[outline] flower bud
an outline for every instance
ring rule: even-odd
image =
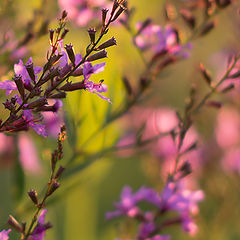
[[[23,83],[21,75],[15,75],[13,78],[13,79],[16,84],[20,95],[22,99],[23,101],[25,97],[24,83],[23,85]]]
[[[113,7],[112,8],[111,15],[112,17],[118,7],[119,5],[119,4],[118,0],[114,0]]]
[[[53,29],[49,29],[49,33],[50,43],[53,44],[54,30]]]
[[[31,189],[28,193],[29,196],[33,203],[37,205],[38,203],[37,193],[36,190]]]
[[[59,92],[57,93],[52,95],[47,98],[54,99],[59,99],[66,98],[66,93],[64,92]]]
[[[41,80],[41,85],[45,83],[49,80],[55,78],[53,77],[59,76],[60,72],[60,70],[57,66],[57,68],[55,68],[51,70],[50,71],[49,73],[44,76]]]
[[[204,78],[208,85],[210,85],[212,81],[212,79],[209,72],[204,66],[201,62],[200,64],[200,70]]]
[[[100,45],[97,49],[97,50],[101,50],[112,46],[117,45],[117,43],[114,37],[112,37],[112,38]]]
[[[53,180],[51,184],[50,188],[47,194],[49,196],[57,190],[60,186],[60,184],[55,180]]]
[[[69,31],[69,29],[65,28],[63,32],[64,33],[62,33],[60,38],[63,39],[64,39],[66,35]]]
[[[102,9],[102,26],[105,26],[106,18],[107,14],[109,10],[105,8],[106,9]]]
[[[61,19],[64,20],[67,16],[68,14],[66,10],[65,9],[62,13],[62,15]]]
[[[21,233],[23,232],[23,226],[11,215],[9,215],[8,222],[9,225],[11,226],[17,231]]]
[[[32,109],[38,107],[44,106],[44,105],[48,104],[47,99],[44,97],[42,97],[40,98],[35,101],[28,104],[26,104],[28,105],[23,108],[27,109]]]
[[[63,166],[60,166],[54,178],[57,179],[61,176],[65,169]]]
[[[35,77],[36,79],[33,67],[33,63],[32,62],[30,63],[25,64],[25,67],[31,79],[34,83],[35,84],[36,84]]]
[[[90,28],[89,27],[88,32],[90,39],[91,43],[94,44],[95,42],[96,29],[94,28]]]
[[[65,91],[72,91],[82,89],[86,89],[86,87],[84,83],[83,82],[71,83],[67,82],[69,83],[67,83],[59,89]]]
[[[200,36],[203,36],[209,33],[215,26],[216,25],[214,21],[212,21],[208,23],[203,29],[200,33]]]
[[[235,87],[235,85],[233,84],[231,84],[220,91],[223,93],[225,93],[230,91],[234,89]]]
[[[107,52],[104,50],[101,51],[96,53],[87,58],[87,61],[91,62],[92,61],[93,61],[107,57]]]
[[[206,102],[206,106],[213,107],[218,109],[222,107],[222,103],[218,101],[210,100]]]
[[[75,65],[75,55],[73,50],[73,46],[70,42],[70,44],[65,46],[65,48],[67,52],[68,56],[70,60],[74,67]]]
[[[115,14],[113,19],[112,20],[113,23],[126,9],[124,6],[120,6],[116,14]]]

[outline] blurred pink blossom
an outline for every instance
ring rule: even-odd
[[[92,20],[98,17],[100,18],[101,9],[107,6],[107,1],[105,0],[59,0],[58,2],[60,7],[62,10],[66,10],[68,13],[68,17],[69,19],[74,21],[77,25],[81,26],[85,26],[86,25]]]
[[[30,135],[23,133],[19,134],[17,138],[17,146],[14,146],[14,137],[12,136],[6,136],[5,134],[1,133],[0,134],[0,152],[1,160],[2,164],[6,165],[12,164],[15,158],[14,158],[16,150],[15,147],[17,147],[17,151],[19,152],[19,159],[24,171],[34,174],[39,173],[41,170],[41,166],[37,151],[33,141]],[[8,162],[11,161],[10,163]]]

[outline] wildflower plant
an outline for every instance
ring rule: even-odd
[[[120,201],[114,203],[114,210],[107,212],[105,216],[108,221],[117,218],[128,227],[116,234],[119,239],[154,240],[166,240],[175,239],[171,226],[177,226],[191,236],[195,236],[199,228],[198,223],[199,205],[208,195],[202,190],[194,190],[201,188],[200,175],[207,169],[204,155],[209,151],[201,136],[196,123],[206,108],[219,110],[224,103],[222,99],[226,96],[234,103],[234,95],[226,95],[235,88],[240,75],[239,70],[240,54],[235,54],[229,58],[225,71],[218,80],[214,80],[205,62],[200,62],[197,71],[201,81],[199,85],[191,84],[188,95],[181,110],[163,106],[159,108],[146,108],[143,103],[152,97],[151,88],[169,69],[192,57],[195,41],[209,35],[217,26],[215,16],[234,4],[232,0],[181,1],[175,5],[168,2],[164,8],[166,25],[159,25],[149,18],[142,21],[133,22],[135,10],[124,0],[115,0],[111,2],[111,8],[107,1],[69,1],[59,0],[60,8],[66,8],[58,20],[58,28],[48,30],[50,47],[45,62],[41,67],[34,64],[34,58],[30,57],[27,61],[20,59],[14,65],[14,74],[11,80],[0,81],[0,88],[6,95],[3,104],[7,117],[1,116],[0,125],[1,136],[9,142],[13,140],[18,148],[22,160],[29,152],[24,150],[28,137],[20,141],[30,128],[46,139],[51,127],[47,120],[52,120],[54,113],[54,130],[59,129],[56,149],[52,152],[50,162],[50,176],[44,190],[30,189],[27,193],[35,209],[28,222],[20,216],[9,215],[8,222],[10,228],[0,231],[0,240],[7,240],[14,230],[20,240],[46,240],[46,233],[55,223],[46,221],[48,209],[54,202],[65,196],[75,184],[61,192],[60,179],[66,181],[86,169],[102,157],[112,154],[116,157],[129,155],[148,154],[148,168],[144,169],[145,173],[154,183],[152,187],[147,187],[145,183],[135,192],[131,186],[124,186],[120,195]],[[117,37],[107,37],[110,25],[116,21],[115,28],[123,27],[131,36],[131,42],[143,64],[134,75],[135,80],[126,70],[122,74],[122,83],[125,89],[123,100],[118,108],[111,109],[114,99],[108,98],[108,88],[103,79],[93,80],[93,75],[104,71],[108,48],[117,45]],[[91,97],[105,102],[109,107],[98,127],[86,140],[80,148],[76,137],[77,125],[73,124],[70,117],[61,112],[64,107],[63,102],[68,96],[69,92],[83,92],[95,93]],[[217,124],[215,132],[217,144],[224,150],[223,168],[239,173],[238,154],[239,137],[236,133],[239,127],[238,113],[233,110],[227,114],[236,117],[228,119],[223,110],[218,113]],[[114,122],[125,116],[129,122],[130,133],[118,141],[111,141],[111,146],[102,148],[95,152],[89,152],[87,145]],[[95,13],[101,19],[98,27],[88,29],[89,41],[84,54],[76,53],[72,43],[64,44],[68,34],[67,19],[73,20],[82,27],[95,18]],[[63,167],[63,158],[65,157],[63,143],[68,136],[72,155]],[[1,50],[20,51],[21,43],[6,48],[3,38]],[[24,44],[24,47],[32,37],[28,36]],[[3,152],[9,153],[11,149],[3,148]],[[65,122],[66,126],[59,127],[60,122]],[[153,173],[157,172],[157,178],[154,179]],[[25,56],[26,51],[22,54],[14,56]],[[89,123],[85,130],[90,131]],[[228,131],[223,123],[227,122]],[[202,94],[202,87],[207,91]],[[80,156],[82,161],[75,161]],[[228,138],[227,143],[223,136]],[[122,131],[123,137],[126,131]]]

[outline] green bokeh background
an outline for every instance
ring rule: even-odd
[[[117,238],[127,228],[132,229],[131,223],[121,224],[119,220],[106,221],[104,216],[106,212],[113,209],[113,202],[119,200],[119,195],[123,186],[129,185],[135,190],[144,185],[159,188],[162,184],[161,176],[150,176],[145,168],[153,157],[149,152],[142,152],[129,158],[121,158],[111,152],[88,159],[89,166],[69,176],[67,172],[56,195],[49,203],[47,219],[55,226],[48,231],[46,239],[69,240],[77,239],[92,240],[105,240]],[[64,159],[62,164],[67,163],[76,149],[80,152],[73,161],[76,166],[82,165],[84,158],[84,151],[93,153],[111,146],[127,130],[126,117],[115,122],[95,136],[86,144],[87,139],[99,128],[109,112],[119,109],[125,101],[126,93],[121,81],[121,75],[128,75],[134,87],[137,83],[133,81],[140,75],[144,66],[132,44],[129,34],[120,26],[113,26],[108,34],[109,37],[115,36],[118,42],[117,46],[108,50],[108,57],[105,71],[92,77],[96,81],[104,79],[109,88],[108,94],[112,100],[112,105],[87,92],[76,92],[69,94],[64,103],[64,112],[68,121],[68,139],[64,146]],[[217,76],[218,70],[224,66],[217,64],[212,60],[214,55],[220,51],[239,50],[239,24],[240,20],[236,10],[239,2],[235,1],[234,6],[220,13],[217,19],[218,25],[209,35],[193,42],[193,48],[191,57],[167,68],[158,79],[151,86],[149,91],[151,98],[144,101],[142,105],[151,107],[168,106],[180,111],[182,110],[192,82],[196,82],[204,93],[204,83],[197,69],[200,61],[204,63],[212,72],[213,76]],[[199,232],[195,239],[221,240],[235,240],[240,239],[240,231],[239,227],[240,211],[239,203],[240,197],[239,177],[226,175],[219,165],[220,152],[218,158],[210,159],[204,155],[209,162],[199,182],[199,186],[205,191],[206,199],[201,205],[201,209],[197,221],[199,228]],[[49,174],[49,164],[50,154],[55,146],[55,139],[44,139],[31,132],[41,158],[43,171],[40,175],[26,174],[24,180],[22,176],[16,177],[21,171],[17,163],[10,167],[0,166],[0,229],[7,227],[5,223],[10,213],[20,220],[30,220],[33,212],[30,201],[25,193],[32,187],[40,192]],[[27,22],[34,17],[34,10],[41,7],[41,0],[16,0],[12,1],[0,0],[0,9],[2,24],[6,24],[17,31],[17,36],[22,37]],[[129,4],[136,7],[133,23],[151,16],[156,24],[166,25],[164,18],[163,7],[166,1],[158,0],[129,0]],[[197,118],[197,128],[207,143],[212,139],[214,120],[216,110],[205,109],[204,113]],[[80,28],[69,22],[70,32],[65,39],[65,43],[71,42],[74,46],[76,52],[84,53],[84,49],[88,42],[88,36],[84,28]],[[48,36],[45,35],[28,45],[35,65],[43,66],[48,48]],[[49,19],[52,29],[56,26],[56,17],[60,12],[56,1],[50,0],[44,2],[43,15]],[[0,56],[2,65],[6,73],[1,79],[5,79],[12,74],[14,62],[6,62],[4,56]],[[177,227],[169,229],[173,234],[173,239],[191,239]],[[1,113],[6,114],[1,105]],[[178,0],[170,2],[179,4]],[[17,239],[12,232],[13,239]],[[8,7],[4,9],[6,3]]]

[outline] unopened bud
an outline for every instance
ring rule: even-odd
[[[119,5],[119,4],[118,0],[114,0],[113,7],[112,8],[111,15],[112,17],[118,7]]]
[[[50,43],[53,44],[54,30],[52,29],[50,29],[49,32]]]
[[[72,91],[82,89],[86,89],[86,87],[84,83],[83,82],[71,83],[69,82],[67,83],[59,89],[65,91]]]
[[[20,95],[22,99],[23,101],[25,97],[24,83],[23,85],[23,83],[21,75],[15,75],[13,78],[13,79],[16,84]]]
[[[74,67],[75,65],[75,55],[73,49],[73,45],[71,44],[67,45],[66,44],[65,48],[67,52],[68,56],[70,60]]]
[[[233,78],[239,78],[240,76],[240,71],[237,71],[237,72],[230,75],[229,78],[235,79]]]
[[[60,38],[63,39],[64,39],[66,35],[69,31],[69,29],[65,28],[63,32],[64,33],[62,33]]]
[[[185,162],[184,162],[182,166],[181,166],[179,170],[180,170],[181,174],[181,178],[182,178],[190,174],[191,174],[192,170],[191,164],[187,161]]]
[[[52,95],[47,98],[54,99],[59,99],[66,98],[66,93],[64,92],[59,92],[57,93]]]
[[[112,20],[113,23],[126,9],[124,6],[120,6],[118,10],[114,16],[114,18]]]
[[[23,226],[11,215],[9,215],[8,222],[9,225],[11,226],[17,231],[21,233],[23,232]]]
[[[60,184],[55,180],[53,180],[51,184],[50,188],[47,194],[49,196],[57,190],[60,186]]]
[[[104,50],[101,51],[96,53],[87,58],[87,62],[88,60],[89,62],[104,58],[108,57],[107,56],[107,52]]]
[[[105,8],[106,9],[102,9],[102,26],[105,26],[106,17],[109,10]]]
[[[218,101],[210,100],[206,102],[206,106],[213,107],[218,109],[222,107],[222,103]]]
[[[52,79],[57,76],[59,76],[60,72],[60,69],[59,68],[55,68],[49,71],[51,72],[48,73],[42,78],[41,83],[42,84],[46,83],[48,80]]]
[[[35,84],[36,83],[35,78],[36,78],[35,75],[32,61],[31,63],[27,63],[25,66],[28,73],[31,79],[34,83]]]
[[[117,45],[117,43],[114,37],[112,37],[112,38],[100,45],[97,49],[97,50],[101,50],[112,46]]]
[[[234,89],[235,87],[235,85],[233,84],[231,84],[221,90],[222,93],[226,93]]]
[[[203,36],[209,33],[215,26],[216,25],[214,21],[212,21],[208,23],[203,29],[200,33],[200,36]]]
[[[211,76],[209,72],[201,62],[200,64],[200,70],[205,80],[208,84],[209,86],[211,84],[212,80]]]
[[[194,16],[192,14],[188,9],[182,9],[180,12],[181,15],[185,22],[192,28],[194,28],[196,24],[196,20]]]
[[[144,76],[140,78],[140,86],[142,90],[146,88],[146,86],[147,88],[150,83],[150,78]]]
[[[33,203],[37,205],[38,203],[37,193],[36,190],[31,189],[28,193],[29,196]]]
[[[67,16],[68,14],[66,10],[65,9],[62,13],[62,20],[64,20]]]
[[[57,179],[61,176],[65,169],[63,166],[60,166],[54,178]]]
[[[90,28],[89,30],[88,28],[88,32],[90,39],[91,43],[94,44],[95,42],[96,29],[94,28]]]
[[[35,101],[28,104],[26,104],[28,105],[23,108],[27,109],[32,109],[38,107],[44,106],[44,105],[48,104],[47,99],[44,97],[42,97],[40,98]]]

